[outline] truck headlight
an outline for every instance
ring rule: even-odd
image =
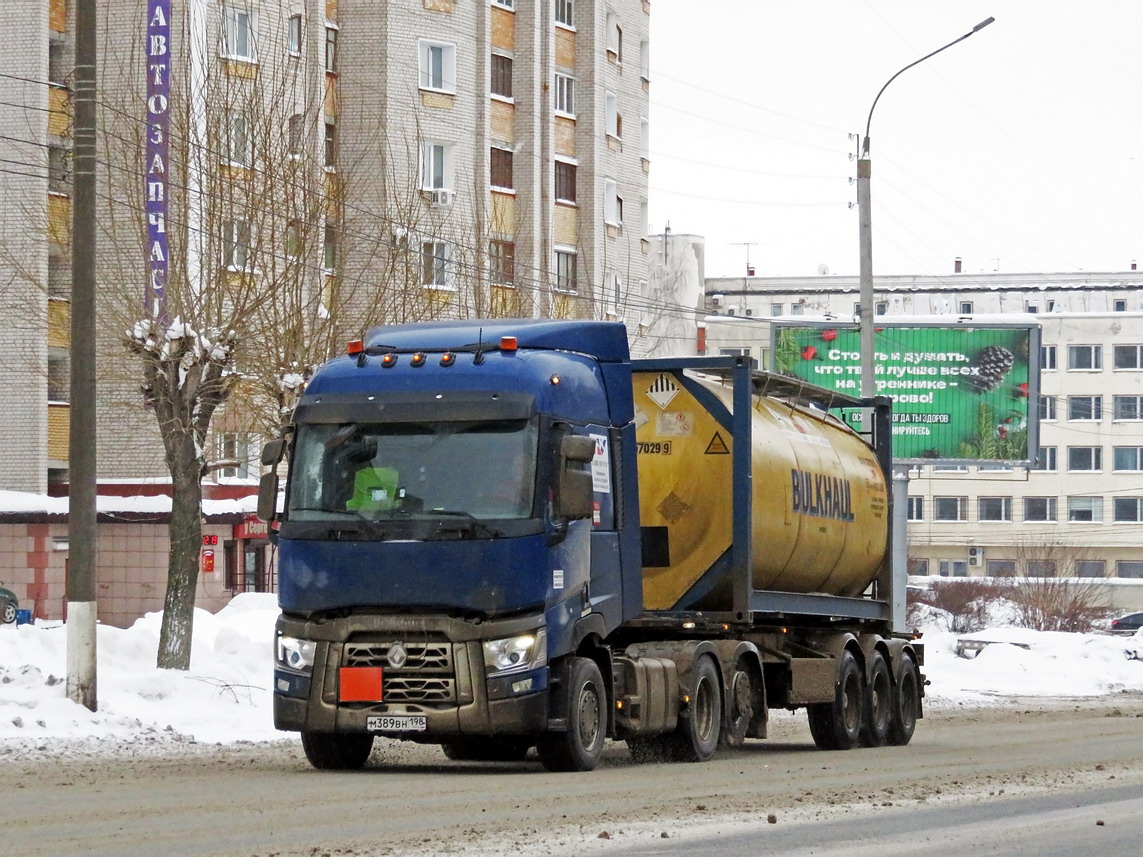
[[[278,663],[296,670],[309,670],[313,667],[316,645],[314,641],[300,639],[280,634],[277,638],[277,659]]]
[[[527,671],[546,665],[547,661],[546,644],[546,631],[540,628],[535,633],[484,642],[483,645],[486,673],[489,677]]]

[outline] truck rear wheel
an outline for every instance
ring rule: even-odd
[[[688,710],[669,739],[673,759],[678,761],[701,762],[709,760],[717,749],[722,725],[722,697],[717,668],[712,658],[699,657],[694,666],[690,705]]]
[[[302,732],[301,737],[303,748],[307,759],[314,768],[329,770],[354,770],[362,768],[368,759],[373,748],[373,735],[368,733],[344,733]]]
[[[810,730],[816,745],[821,749],[832,749],[847,750],[853,748],[859,741],[865,707],[864,702],[864,684],[861,671],[852,652],[846,650],[838,659],[838,667],[835,700],[831,703],[818,703],[807,706]]]
[[[607,694],[598,665],[589,658],[578,657],[573,659],[569,672],[567,731],[547,732],[540,736],[538,747],[540,758],[545,768],[550,771],[589,771],[597,766],[604,748],[607,719]]]
[[[864,746],[873,747],[883,746],[887,743],[893,707],[893,690],[890,672],[884,656],[879,652],[875,652],[870,659],[861,740]]]
[[[912,657],[904,652],[901,657],[896,685],[894,689],[887,742],[892,745],[902,746],[909,743],[915,730],[920,704],[920,687],[916,665]]]

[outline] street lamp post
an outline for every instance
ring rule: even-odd
[[[860,338],[862,393],[864,397],[876,396],[874,345],[874,320],[875,314],[872,263],[872,242],[870,189],[871,163],[869,158],[870,140],[869,134],[873,111],[886,88],[905,71],[971,36],[994,21],[994,17],[989,17],[964,34],[938,49],[901,68],[880,89],[870,108],[857,166],[857,198],[859,210],[860,288]],[[904,631],[906,612],[905,594],[907,581],[907,529],[908,473],[905,465],[894,465],[892,479],[892,521],[890,569],[895,585],[891,587],[894,602],[890,605],[892,628]]]
[[[993,22],[994,18],[990,17],[978,24],[969,32],[900,69],[880,89],[871,106],[861,148],[861,155],[857,162],[857,198],[859,210],[860,282],[860,324],[862,395],[870,397],[876,394],[874,371],[874,299],[872,265],[872,245],[870,187],[871,163],[869,158],[870,140],[869,133],[873,112],[881,96],[889,85],[905,71],[968,38]]]

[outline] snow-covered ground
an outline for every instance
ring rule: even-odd
[[[59,623],[0,627],[0,747],[48,746],[73,740],[110,739],[112,744],[139,739],[161,745],[167,742],[228,743],[292,738],[273,729],[271,692],[273,623],[278,611],[274,595],[241,594],[217,614],[195,611],[191,669],[187,672],[157,670],[155,665],[161,614],[149,614],[127,629],[98,627],[97,712],[69,702],[66,693],[66,627]],[[951,635],[935,622],[923,628],[926,650],[927,706],[994,705],[1019,697],[1096,697],[1143,690],[1143,636],[1050,633],[1000,626],[970,635]],[[979,639],[990,643],[971,659],[956,656],[957,640]]]

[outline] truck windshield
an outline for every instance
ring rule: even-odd
[[[353,516],[371,519],[420,518],[451,515],[481,519],[518,519],[532,516],[536,467],[537,433],[535,425],[524,420],[503,421],[360,424],[300,424],[294,451],[287,518],[296,521],[325,521]]]

